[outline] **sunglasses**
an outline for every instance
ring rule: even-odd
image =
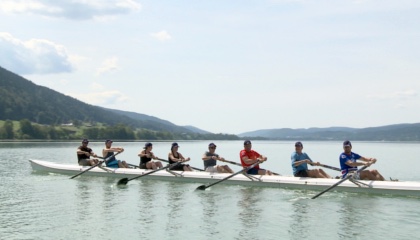
[[[216,147],[208,147],[211,149],[216,149]]]

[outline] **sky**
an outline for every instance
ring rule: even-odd
[[[218,0],[207,1],[111,0],[0,0],[0,66],[20,75],[33,82],[93,105],[151,115],[182,126],[191,125],[210,132],[235,134],[262,129],[328,127],[349,127],[360,128],[420,122],[420,1],[414,0]]]

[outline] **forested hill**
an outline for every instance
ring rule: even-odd
[[[167,121],[145,115],[143,120],[139,119],[140,114],[136,114],[137,118],[133,118],[119,111],[112,111],[109,109],[93,106],[45,87],[37,85],[30,81],[5,69],[0,66],[0,120],[17,120],[28,119],[29,121],[41,124],[55,125],[77,121],[96,123],[101,123],[109,125],[123,124],[135,128],[141,128],[158,131],[186,133],[193,132],[189,129],[175,125]]]
[[[364,128],[333,127],[327,128],[290,129],[290,128],[258,130],[239,134],[238,136],[243,137],[255,138],[258,137],[275,140],[343,140],[347,139],[365,141],[420,141],[420,123],[414,123],[410,124],[398,124],[385,126]]]

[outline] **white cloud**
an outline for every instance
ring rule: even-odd
[[[98,18],[102,18],[106,16],[110,16],[127,14],[141,9],[141,5],[137,2],[133,0],[109,0],[105,1],[101,0],[62,0],[58,1],[54,0],[2,0],[0,3],[0,10],[7,13],[30,14],[39,15],[47,17],[60,18],[76,19],[80,20]]]
[[[405,91],[399,91],[394,93],[395,96],[400,97],[415,97],[417,96],[417,92],[413,90],[407,90]]]
[[[414,90],[405,90],[403,91],[398,91],[390,93],[376,94],[372,94],[367,96],[368,98],[373,99],[412,99],[418,96],[417,92]]]
[[[94,89],[98,91],[102,91],[105,90],[105,86],[104,86],[101,84],[95,82],[91,84],[91,89]]]
[[[0,65],[9,70],[19,74],[46,74],[51,73],[72,72],[73,67],[67,51],[64,46],[55,43],[44,39],[32,39],[27,41],[23,41],[14,37],[10,33],[0,32]]]
[[[154,33],[151,34],[152,37],[160,41],[167,41],[171,39],[172,37],[166,30],[162,30],[162,31]]]
[[[120,104],[127,101],[128,97],[122,93],[118,91],[105,91],[101,92],[86,93],[80,94],[81,93],[73,94],[68,94],[68,95],[86,103],[94,105],[99,105],[105,107],[110,106],[108,105]]]
[[[112,57],[103,61],[102,66],[97,69],[97,71],[96,75],[100,75],[104,73],[110,72],[114,72],[120,69],[118,66],[118,58],[116,57]]]

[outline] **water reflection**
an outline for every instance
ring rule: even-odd
[[[91,207],[97,207],[98,204],[94,202],[95,197],[93,195],[93,189],[97,187],[93,186],[92,187],[92,182],[88,180],[90,180],[90,178],[81,178],[76,180],[74,195],[76,196],[74,198],[76,202],[75,206],[77,213],[77,221],[80,223],[86,222],[90,222],[90,221],[89,217],[91,213],[90,211]]]
[[[241,229],[238,233],[238,237],[235,239],[257,239],[261,238],[261,234],[258,230],[260,220],[262,211],[262,207],[258,204],[262,199],[261,194],[263,189],[259,188],[246,187],[248,188],[243,188],[239,190],[241,198],[238,203],[238,206],[240,210],[238,217],[240,221],[241,225]]]
[[[147,233],[147,229],[152,229],[154,228],[153,224],[156,222],[156,212],[159,212],[159,208],[163,208],[163,206],[159,206],[159,203],[156,204],[158,195],[158,191],[161,191],[160,187],[157,181],[150,180],[145,180],[141,179],[139,186],[139,198],[137,202],[137,209],[142,212],[138,220],[142,223],[145,233]]]
[[[363,228],[369,224],[369,228],[375,228],[376,223],[366,219],[372,219],[368,216],[370,212],[376,212],[381,209],[376,209],[376,203],[379,201],[372,201],[375,197],[365,195],[361,194],[354,194],[346,193],[347,197],[342,199],[337,203],[340,205],[337,211],[339,218],[338,223],[339,231],[337,232],[339,239],[348,239],[363,238],[363,231],[357,231],[357,229]]]
[[[301,200],[293,201],[291,205],[293,211],[290,217],[290,224],[288,232],[289,232],[289,237],[291,237],[291,239],[308,239],[310,235],[310,231],[308,229],[305,225],[306,222],[308,222],[308,219],[311,213],[310,210],[311,210],[311,206],[309,206],[308,202],[309,201],[300,199]]]
[[[226,214],[228,213],[219,212],[219,208],[222,208],[217,204],[220,193],[216,191],[201,191],[198,195],[200,199],[200,203],[202,208],[202,221],[199,226],[202,233],[208,237],[212,237],[212,235],[221,233],[216,226],[218,225],[217,217],[218,218],[220,214]]]
[[[187,203],[187,198],[183,195],[185,195],[185,189],[183,188],[183,184],[178,183],[174,182],[167,182],[166,186],[167,198],[167,208],[169,211],[167,217],[168,221],[166,223],[165,230],[174,234],[179,234],[180,231],[183,231],[182,223],[183,223],[181,216],[188,210],[186,205]]]

